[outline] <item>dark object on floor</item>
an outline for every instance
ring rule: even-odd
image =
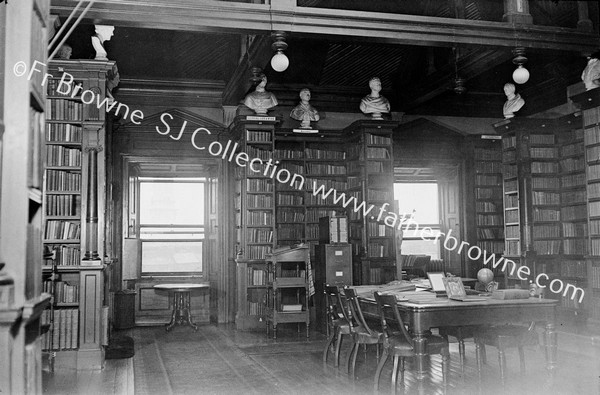
[[[111,339],[107,348],[106,347],[105,355],[106,359],[119,359],[130,358],[134,356],[134,342],[132,338],[128,336],[119,336]]]

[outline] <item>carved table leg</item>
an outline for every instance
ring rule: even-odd
[[[198,326],[193,322],[191,315],[191,292],[187,292],[183,295],[181,296],[185,298],[185,309],[187,317],[187,323],[196,331],[198,330]]]
[[[166,324],[165,328],[167,332],[175,325],[177,317],[177,301],[176,303],[177,294],[173,292],[172,304],[173,302],[173,309],[170,322]]]
[[[426,351],[426,332],[419,332],[414,334],[413,342],[414,340],[415,364],[416,376],[418,387],[418,394],[424,394],[424,383],[426,375],[427,370],[426,361],[427,356]]]

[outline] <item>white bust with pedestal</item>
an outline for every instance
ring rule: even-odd
[[[511,83],[506,83],[504,86],[504,90],[507,100],[503,107],[503,114],[506,119],[513,118],[515,112],[519,111],[525,103],[524,99],[520,95],[515,93],[515,85]]]
[[[379,94],[382,88],[380,79],[374,76],[369,82],[369,86],[371,89],[371,93],[368,95],[362,98],[359,108],[366,115],[370,114],[372,119],[383,120],[382,113],[390,113],[390,102],[383,96]]]
[[[104,47],[104,42],[110,40],[114,33],[114,26],[104,25],[95,25],[95,29],[96,35],[92,37],[92,44],[96,52],[95,60],[108,60],[106,51]]]

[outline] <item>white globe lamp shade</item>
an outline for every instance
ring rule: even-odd
[[[530,75],[529,71],[521,65],[518,65],[518,66],[514,71],[512,76],[514,81],[518,84],[522,84],[526,83],[529,79]]]
[[[289,64],[289,59],[283,52],[279,51],[272,57],[271,62],[272,69],[278,72],[282,72],[284,71],[288,68]]]

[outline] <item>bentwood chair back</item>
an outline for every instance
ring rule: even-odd
[[[352,350],[348,356],[347,363],[347,367],[350,371],[352,379],[355,377],[355,372],[356,360],[359,346],[362,344],[365,348],[365,356],[366,354],[366,347],[373,344],[377,346],[377,360],[379,360],[379,344],[383,344],[383,333],[370,328],[365,319],[356,294],[352,288],[346,287],[344,289],[344,293],[352,314],[350,322],[351,322],[351,330],[354,344]],[[350,364],[350,360],[352,360],[351,366]]]
[[[343,301],[338,287],[327,284],[324,290],[326,305],[326,314],[328,341],[323,352],[323,362],[327,362],[327,355],[335,339],[335,367],[339,366],[339,359],[340,351],[343,335],[351,335],[350,315]]]

